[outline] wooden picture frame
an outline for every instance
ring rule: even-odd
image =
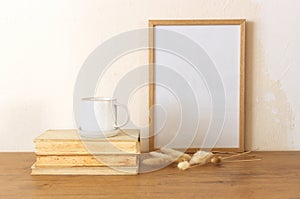
[[[155,96],[156,88],[155,84],[156,80],[156,64],[157,64],[155,47],[156,45],[156,29],[162,27],[167,29],[171,29],[176,27],[180,28],[189,27],[217,27],[217,28],[233,26],[238,28],[238,35],[239,49],[238,59],[239,59],[237,67],[239,71],[238,70],[237,80],[239,83],[239,88],[234,91],[238,94],[237,98],[238,102],[237,107],[237,125],[238,125],[235,139],[237,144],[226,146],[218,147],[214,147],[210,150],[215,151],[225,151],[240,152],[244,151],[244,143],[245,121],[245,108],[244,104],[245,98],[245,33],[246,19],[231,19],[229,20],[149,20],[149,110],[155,105]],[[155,146],[156,142],[156,134],[154,126],[155,124],[155,112],[150,111],[149,130],[149,150],[151,151],[161,148]],[[198,147],[189,147],[185,149],[188,152],[193,152],[200,149]],[[172,148],[182,149],[183,148],[174,146]]]

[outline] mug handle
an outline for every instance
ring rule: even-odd
[[[129,121],[130,117],[129,116],[129,112],[127,106],[126,106],[122,104],[116,103],[115,105],[116,109],[115,112],[116,110],[115,114],[116,112],[115,120],[116,118],[115,124],[115,128],[118,129],[121,127],[125,126]],[[126,119],[124,123],[118,125],[117,118],[117,108],[118,106],[124,109],[126,113]]]

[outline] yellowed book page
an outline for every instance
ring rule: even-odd
[[[49,156],[41,155],[43,156],[38,155],[36,158],[36,166],[137,166],[137,161],[138,155],[94,155],[96,156],[90,155],[86,155],[72,156],[68,155],[54,156],[56,155]]]
[[[125,129],[120,130],[118,134],[112,137],[104,138],[91,138],[81,137],[77,131],[78,130],[72,129],[70,130],[48,130],[36,138],[34,141],[60,141],[60,140],[64,141],[68,140],[69,141],[78,141],[82,140],[87,141],[94,141],[98,142],[102,141],[117,142],[121,142],[121,141],[125,142],[132,141],[134,142],[138,140],[139,136],[139,130],[137,129]]]
[[[32,170],[31,175],[137,175],[138,173],[138,167],[39,167],[34,164],[31,168]]]
[[[36,154],[39,155],[74,155],[97,154],[129,154],[127,153],[136,154],[140,153],[139,141],[131,142],[91,142],[87,141],[83,142],[79,141],[38,141],[35,143],[36,147]]]

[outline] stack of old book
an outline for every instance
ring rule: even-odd
[[[134,175],[138,174],[140,147],[138,130],[120,130],[116,136],[107,138],[102,138],[98,139],[81,137],[76,130],[48,130],[34,140],[36,148],[36,161],[32,167],[32,175]]]

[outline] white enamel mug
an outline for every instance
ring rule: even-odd
[[[104,98],[90,97],[88,98],[82,98],[80,104],[80,126],[79,131],[82,136],[87,137],[95,137],[93,138],[102,137],[110,137],[116,135],[118,132],[118,128],[125,126],[129,120],[128,108],[124,105],[117,103],[117,100],[113,98]],[[126,113],[126,121],[121,124],[118,123],[118,107],[123,108]]]

